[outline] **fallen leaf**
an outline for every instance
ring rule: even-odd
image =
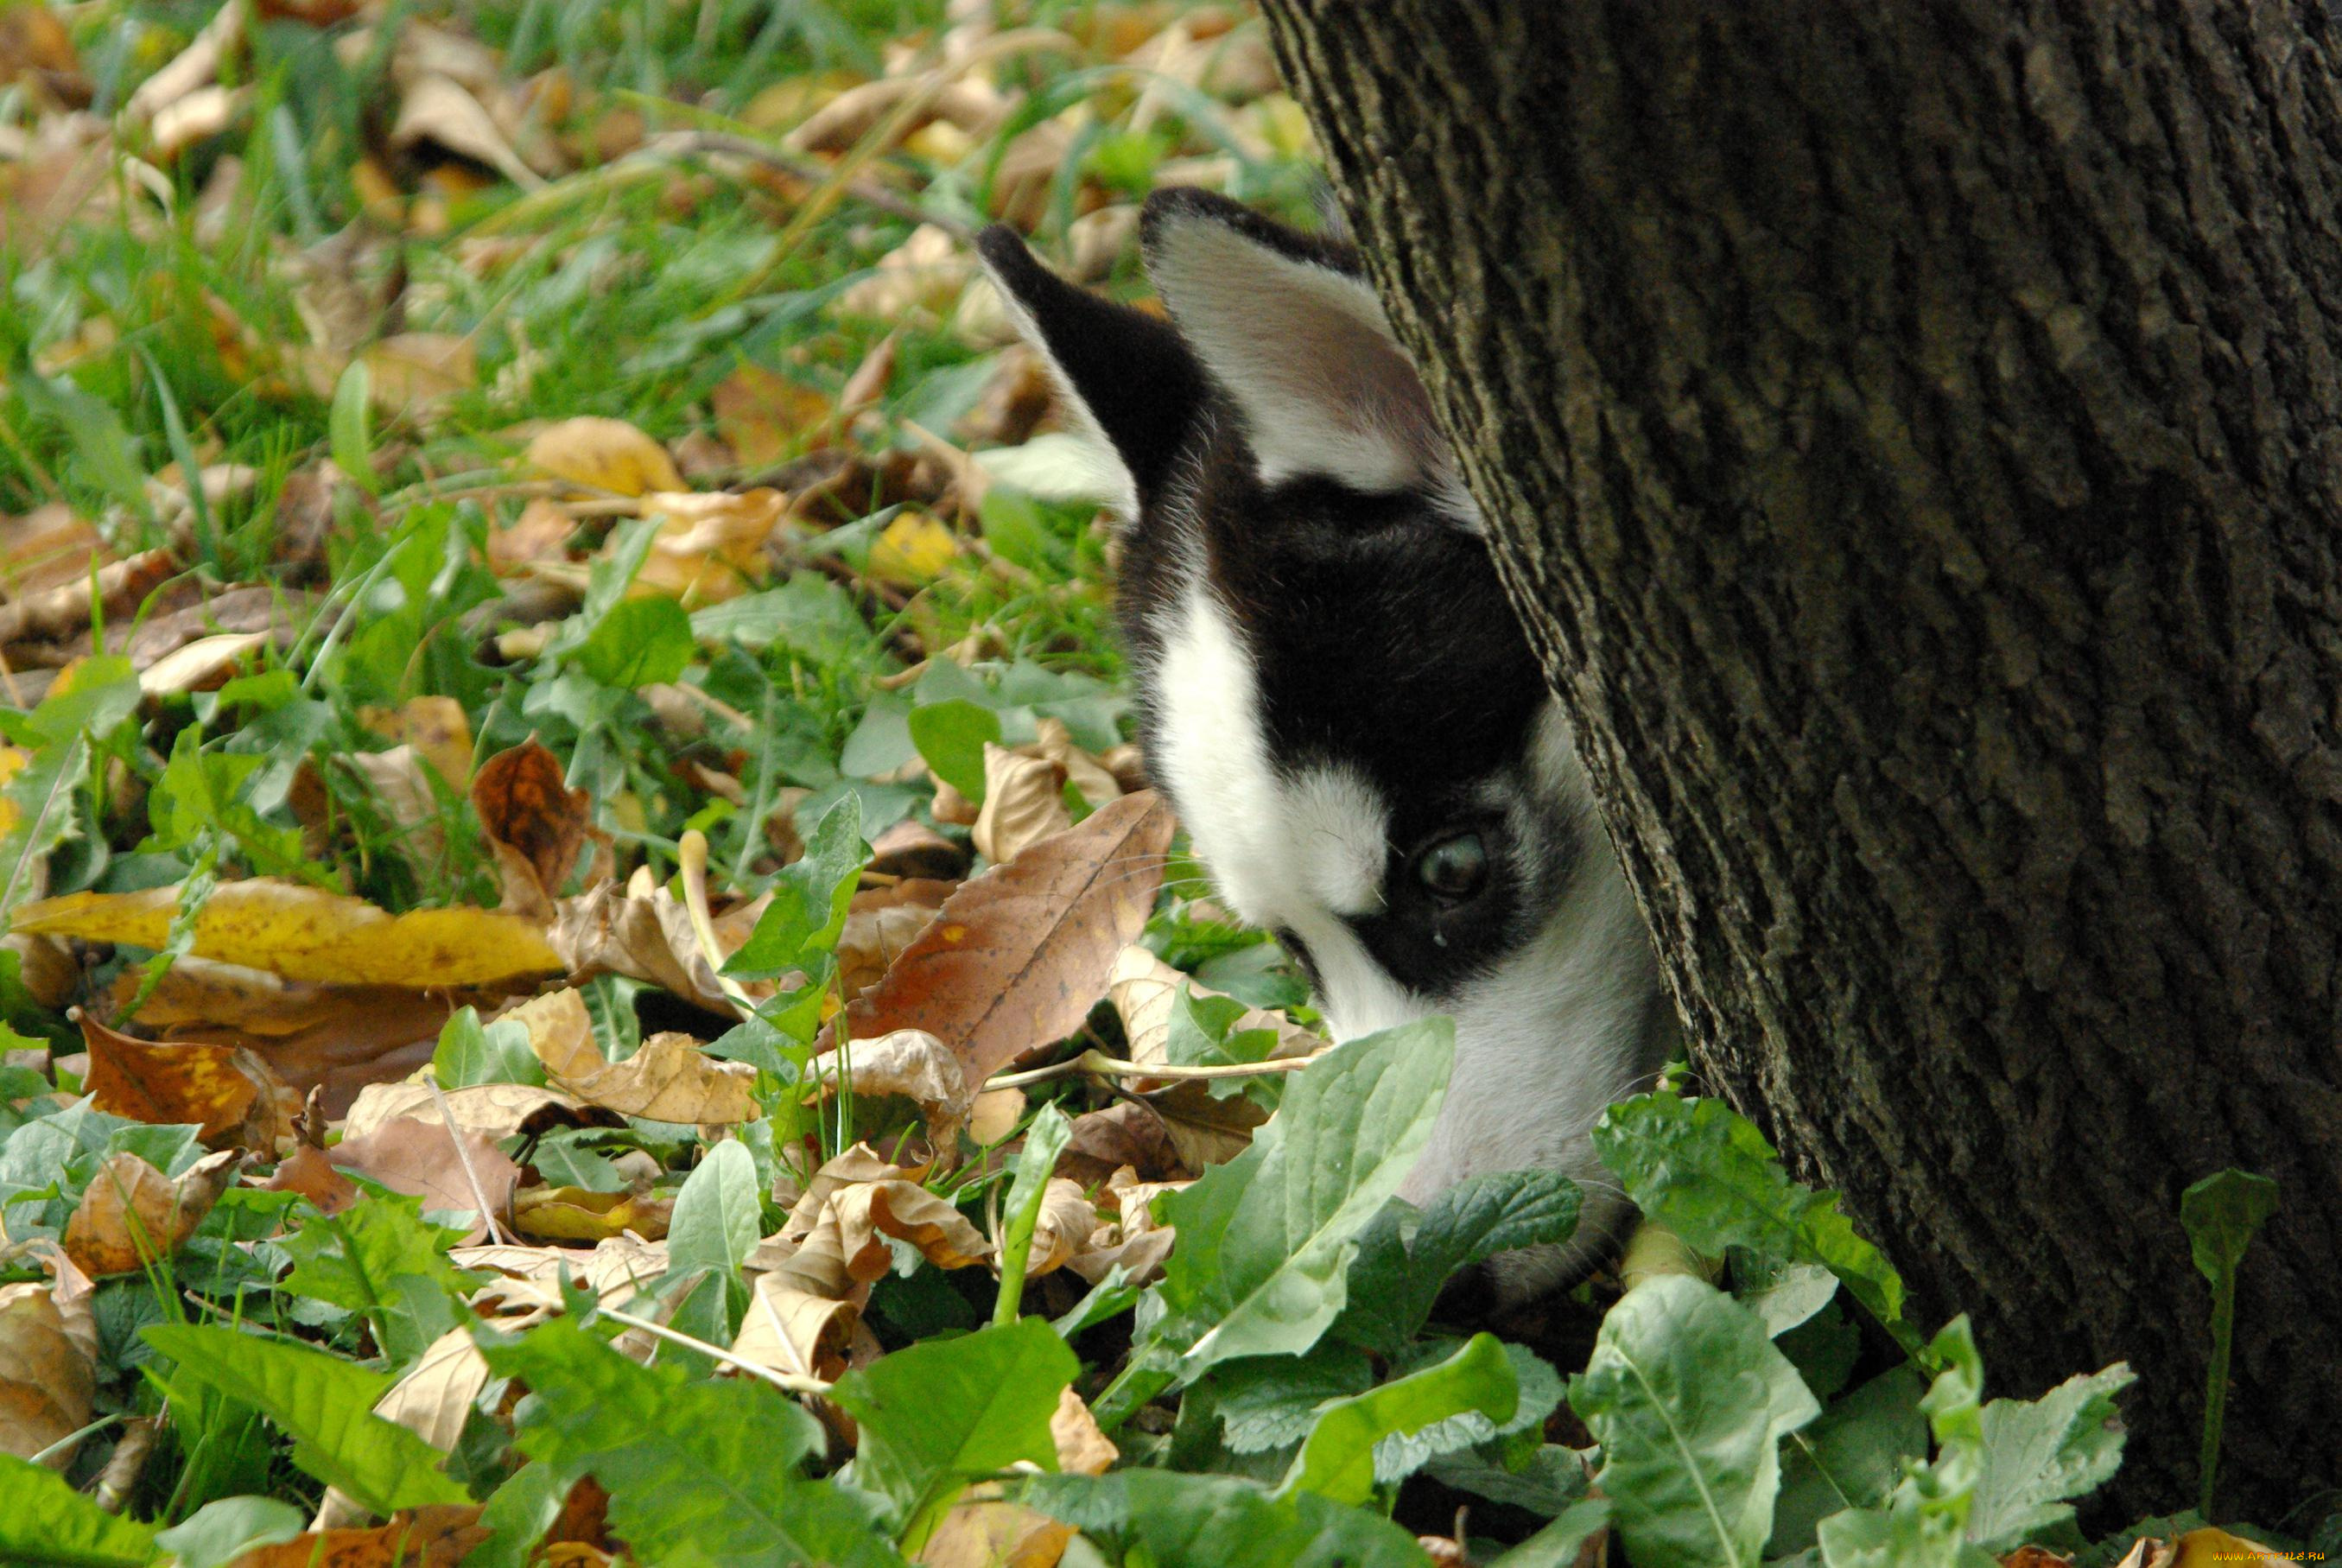
[[[816,1265],[822,1254],[817,1251],[805,1258],[805,1266],[797,1266],[803,1246],[783,1243],[772,1267],[756,1274],[749,1305],[731,1347],[735,1353],[758,1365],[790,1374],[834,1381],[846,1370],[848,1346],[859,1320],[859,1306],[845,1297],[851,1285],[840,1273]],[[834,1244],[836,1231],[833,1219],[828,1237]]]
[[[1026,849],[1074,826],[1071,811],[1063,795],[1067,773],[1060,764],[1046,757],[1029,756],[988,742],[984,744],[985,796],[971,834],[978,853],[996,864],[1013,861]]]
[[[433,1342],[375,1406],[375,1413],[415,1433],[434,1447],[448,1453],[455,1449],[473,1405],[490,1377],[490,1370],[466,1327],[457,1326]]]
[[[271,634],[265,632],[222,634],[197,639],[176,649],[137,673],[141,692],[150,698],[217,689],[239,672],[255,652],[274,641]]]
[[[60,1305],[58,1290],[49,1282],[28,1282],[0,1286],[0,1451],[27,1460],[81,1429],[91,1418],[95,1385],[96,1330],[87,1300],[75,1295]],[[49,1467],[62,1471],[70,1464],[75,1449],[69,1445],[49,1458]]]
[[[357,357],[368,366],[371,400],[385,414],[422,419],[435,414],[454,396],[472,389],[478,380],[474,348],[468,336],[436,333],[405,333],[386,337],[363,349]]]
[[[1075,1534],[1074,1529],[1021,1504],[997,1499],[995,1484],[972,1489],[950,1508],[913,1560],[924,1568],[1056,1568]]]
[[[1103,1433],[1089,1408],[1070,1385],[1062,1391],[1058,1409],[1051,1417],[1050,1429],[1061,1473],[1096,1475],[1105,1474],[1120,1456],[1118,1448]]]
[[[731,1124],[753,1119],[759,1114],[752,1092],[757,1070],[747,1063],[717,1060],[706,1055],[688,1034],[670,1032],[653,1034],[626,1061],[609,1064],[596,1048],[590,1060],[574,1057],[564,1068],[545,1064],[555,1085],[589,1103],[627,1114],[666,1122],[706,1125]]]
[[[428,1082],[372,1084],[360,1092],[344,1124],[345,1137],[362,1136],[388,1123],[406,1116],[431,1124],[445,1124],[439,1105],[442,1098],[457,1128],[497,1140],[563,1127],[624,1124],[621,1118],[545,1087],[515,1084],[486,1084],[435,1093]]]
[[[873,1037],[900,1029],[923,1029],[951,1046],[975,1086],[1027,1051],[1059,1040],[1078,1027],[1108,983],[1116,955],[1140,931],[1150,911],[1175,824],[1170,809],[1150,792],[1113,802],[1071,830],[966,884],[946,901],[934,924],[846,1013],[853,1037]]]
[[[582,416],[558,422],[535,434],[525,453],[527,463],[551,475],[599,491],[626,495],[685,490],[685,484],[666,449],[633,424],[618,419]]]
[[[301,1100],[253,1052],[232,1045],[153,1043],[115,1032],[84,1014],[78,1020],[91,1059],[85,1085],[97,1109],[134,1120],[163,1125],[195,1124],[207,1145],[233,1144],[273,1155],[280,1139],[291,1139]]]
[[[938,577],[959,554],[961,542],[956,534],[931,513],[914,508],[905,510],[889,522],[869,549],[868,571],[880,581],[906,587],[919,587]]]
[[[873,841],[868,870],[913,882],[937,884],[955,883],[966,875],[970,864],[966,848],[912,818],[907,817],[881,831]],[[945,886],[930,906],[939,905]]]
[[[976,274],[973,259],[949,233],[933,225],[922,225],[899,246],[880,260],[868,275],[848,286],[836,297],[836,307],[842,313],[896,323],[920,310],[936,313],[948,310]]]
[[[469,1240],[485,1233],[488,1216],[479,1213],[484,1200],[493,1215],[507,1212],[521,1169],[488,1138],[474,1133],[451,1134],[445,1126],[405,1116],[379,1125],[358,1138],[345,1138],[328,1152],[333,1164],[399,1193],[421,1197],[425,1209],[473,1213],[475,1221]],[[476,1194],[471,1179],[475,1175],[479,1184]]]
[[[893,963],[931,924],[949,890],[948,884],[926,884],[939,892],[933,903],[908,901],[900,896],[907,884],[856,894],[836,948],[839,967],[839,991],[848,1004],[879,981]]]
[[[444,1024],[462,1001],[446,992],[421,992],[388,985],[337,986],[287,980],[265,971],[186,956],[171,966],[141,1011],[138,1018],[175,1041],[244,1046],[258,1055],[297,1096],[317,1088],[327,1116],[342,1115],[365,1084],[400,1078],[430,1057]],[[125,1006],[144,977],[134,970],[118,977],[112,994],[116,1007]]]
[[[451,1248],[447,1256],[460,1269],[490,1271],[529,1285],[536,1314],[545,1312],[547,1293],[556,1293],[563,1272],[596,1292],[603,1303],[618,1307],[668,1273],[666,1242],[622,1235],[599,1242],[590,1252],[581,1253],[574,1247],[532,1246],[506,1243]],[[481,1293],[485,1297],[499,1288],[492,1283]]]
[[[934,1036],[919,1030],[905,1030],[867,1041],[854,1041],[847,1049],[830,1053],[812,1064],[813,1086],[822,1098],[836,1092],[842,1080],[856,1097],[897,1095],[913,1100],[925,1121],[930,1149],[946,1160],[956,1154],[959,1132],[971,1114],[975,1095],[954,1054]]]
[[[268,1190],[296,1192],[322,1213],[329,1216],[342,1213],[356,1202],[360,1194],[356,1185],[334,1166],[325,1149],[304,1143],[281,1163],[264,1186]]]
[[[596,1193],[575,1186],[527,1188],[516,1193],[513,1204],[514,1228],[524,1235],[552,1242],[596,1242],[630,1233],[650,1242],[666,1237],[674,1205],[672,1198],[626,1193]]]
[[[429,145],[455,155],[494,169],[525,190],[541,189],[545,181],[519,156],[489,113],[465,85],[445,75],[429,74],[406,83],[399,112],[390,134],[391,145],[409,154],[419,145]]]
[[[1076,1179],[1093,1183],[1105,1180],[1116,1168],[1133,1168],[1143,1175],[1162,1178],[1189,1173],[1166,1127],[1164,1116],[1144,1102],[1126,1100],[1074,1117],[1066,1153],[1060,1158],[1058,1169]]]
[[[471,908],[421,909],[395,916],[364,901],[280,880],[265,878],[220,884],[197,919],[195,954],[254,967],[295,979],[429,988],[483,984],[564,972],[565,964],[532,924],[509,914]],[[14,930],[162,948],[180,891],[176,884],[119,894],[81,893],[25,905],[15,916]]]
[[[451,788],[461,793],[471,784],[475,761],[470,723],[461,704],[452,697],[426,695],[412,698],[396,708],[362,707],[357,714],[362,727],[395,744],[409,745],[421,754]]]
[[[701,949],[686,905],[664,887],[640,873],[626,888],[606,882],[560,904],[548,939],[572,975],[579,979],[610,973],[649,982],[720,1017],[739,1015]],[[720,951],[727,957],[746,942],[767,901],[761,898],[714,915],[712,920]],[[773,981],[739,982],[751,1000],[765,1000],[778,992]]]
[[[1026,1269],[1028,1279],[1056,1271],[1086,1248],[1099,1225],[1098,1215],[1078,1183],[1060,1177],[1052,1177],[1046,1184],[1032,1236]]]
[[[235,1568],[455,1568],[494,1533],[478,1523],[482,1508],[475,1504],[434,1504],[394,1514],[389,1522],[378,1526],[311,1531],[277,1544],[252,1549],[235,1558]]]
[[[764,367],[744,363],[716,385],[709,396],[716,430],[741,463],[756,468],[776,464],[805,444],[806,433],[822,431],[831,418],[830,400],[821,393]],[[666,488],[682,490],[679,484]]]
[[[546,497],[531,497],[511,525],[492,528],[487,537],[486,553],[491,570],[500,576],[511,576],[530,564],[566,560],[568,544],[578,531],[578,521],[560,505]]]
[[[2172,1568],[2213,1568],[2216,1564],[2250,1563],[2260,1568],[2281,1568],[2299,1559],[2297,1554],[2282,1552],[2217,1528],[2202,1528],[2184,1533],[2177,1542],[2177,1554]]]
[[[569,877],[591,825],[591,802],[585,791],[569,789],[560,760],[533,736],[480,763],[471,787],[472,799],[484,832],[496,851],[506,910],[547,921],[553,916],[554,901]]]
[[[643,513],[661,524],[635,583],[635,592],[666,593],[694,607],[722,602],[744,593],[761,572],[765,545],[786,512],[787,497],[777,489],[761,488],[737,493],[656,493],[644,496]]]
[[[1129,1060],[1144,1064],[1168,1064],[1169,1025],[1182,989],[1197,997],[1218,997],[1226,994],[1201,984],[1141,944],[1134,944],[1118,954],[1106,993],[1123,1024]],[[1232,1032],[1273,1031],[1278,1041],[1269,1056],[1279,1059],[1311,1054],[1326,1047],[1326,1041],[1280,1014],[1248,1007],[1231,1025]],[[1163,1085],[1167,1080],[1134,1077],[1124,1085],[1142,1094]]]
[[[81,1270],[93,1276],[138,1272],[149,1260],[168,1257],[195,1231],[230,1182],[245,1157],[240,1150],[208,1154],[174,1180],[135,1154],[125,1152],[111,1155],[97,1170],[68,1221],[64,1236],[65,1253]]]

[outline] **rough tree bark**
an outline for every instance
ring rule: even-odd
[[[2140,1369],[2123,1499],[2171,1508],[2192,1497],[2208,1313],[2176,1214],[2184,1184],[2231,1164],[2276,1176],[2282,1209],[2246,1265],[2222,1497],[2250,1512],[2282,1509],[2342,1466],[2342,23],[2319,4],[1597,0],[1265,0],[1285,72],[1308,111],[1400,335],[1420,361],[1494,530],[1508,584],[1568,708],[1704,1070],[1888,1244],[1928,1317],[1973,1313],[1997,1393],[2024,1393],[2120,1357]]]

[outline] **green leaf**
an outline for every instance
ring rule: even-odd
[[[2181,1219],[2189,1237],[2192,1260],[2213,1287],[2212,1354],[2208,1362],[2206,1408],[2199,1455],[2199,1513],[2212,1517],[2233,1340],[2237,1269],[2255,1233],[2277,1209],[2276,1183],[2267,1178],[2232,1168],[2214,1174],[2191,1185],[2182,1195]]]
[[[2074,1511],[2067,1500],[2081,1496],[2109,1479],[2120,1465],[2127,1435],[2119,1420],[2114,1396],[2136,1379],[2128,1365],[2117,1363],[2092,1374],[2075,1376],[2036,1401],[1994,1400],[1981,1411],[1982,1469],[1976,1484],[1967,1526],[1967,1539],[1997,1556],[2072,1518]]]
[[[255,1407],[295,1439],[294,1462],[308,1473],[340,1488],[372,1511],[382,1513],[428,1503],[468,1502],[465,1489],[437,1468],[445,1456],[407,1430],[373,1413],[372,1407],[388,1391],[393,1379],[325,1353],[286,1341],[265,1340],[225,1327],[166,1323],[145,1328],[142,1335],[155,1351],[176,1363],[176,1373]]]
[[[1339,1315],[1346,1301],[1346,1275],[1361,1231],[1392,1195],[1426,1145],[1444,1097],[1454,1053],[1453,1024],[1433,1017],[1341,1044],[1292,1078],[1278,1115],[1265,1125],[1246,1152],[1161,1202],[1165,1223],[1178,1226],[1180,1244],[1171,1254],[1157,1293],[1165,1310],[1150,1338],[1157,1344],[1184,1351],[1177,1367],[1186,1379],[1234,1356],[1305,1353]]]
[[[1792,1181],[1759,1130],[1719,1100],[1660,1091],[1612,1104],[1592,1132],[1596,1149],[1648,1218],[1672,1230],[1696,1253],[1721,1259],[1728,1247],[1743,1247],[1774,1268],[1799,1260],[1827,1266],[1907,1350],[1917,1349],[1917,1337],[1902,1318],[1904,1286],[1899,1275],[1876,1248],[1861,1239],[1837,1208],[1837,1193],[1815,1191]]]
[[[1565,1390],[1561,1376],[1551,1365],[1524,1345],[1506,1343],[1503,1347],[1518,1391],[1516,1410],[1510,1418],[1500,1422],[1475,1411],[1461,1412],[1406,1434],[1390,1434],[1376,1444],[1375,1473],[1377,1483],[1390,1485],[1418,1471],[1439,1456],[1535,1431],[1541,1433],[1546,1422],[1560,1405]]]
[[[444,1090],[497,1084],[542,1085],[546,1082],[544,1065],[530,1043],[526,1026],[516,1019],[499,1019],[484,1026],[475,1008],[467,1005],[451,1016],[442,1031],[433,1058],[434,1074]]]
[[[49,1470],[11,1454],[0,1453],[0,1562],[39,1568],[53,1564],[81,1568],[142,1568],[155,1556],[153,1527],[103,1511]]]
[[[845,794],[822,816],[807,841],[805,855],[781,871],[773,886],[773,896],[747,940],[725,965],[724,974],[748,978],[768,978],[806,964],[807,954],[831,953],[843,927],[868,850],[861,836],[861,807],[858,795]]]
[[[1124,1560],[1161,1568],[1426,1568],[1428,1559],[1412,1535],[1376,1513],[1335,1503],[1308,1491],[1277,1497],[1254,1483],[1233,1477],[1133,1468],[1096,1477],[1069,1475],[1035,1477],[1025,1483],[1018,1496],[1026,1504],[1089,1533],[1119,1535],[1133,1549]]]
[[[1586,1543],[1610,1523],[1610,1504],[1605,1499],[1587,1499],[1575,1503],[1530,1538],[1495,1559],[1491,1568],[1571,1568]]]
[[[558,1519],[573,1483],[548,1463],[532,1463],[522,1465],[490,1496],[483,1508],[478,1523],[494,1533],[463,1560],[465,1568],[524,1568],[535,1558],[535,1546]]]
[[[31,871],[80,828],[75,794],[88,776],[92,743],[106,738],[137,710],[144,698],[129,660],[118,655],[95,655],[68,669],[23,723],[33,757],[5,785],[5,799],[14,811],[6,814],[5,834],[0,835],[0,914],[13,909],[36,884]]]
[[[576,666],[596,682],[616,690],[629,691],[677,679],[697,654],[688,614],[674,600],[660,594],[622,600],[599,619],[574,655]]]
[[[335,1215],[314,1215],[280,1244],[296,1265],[281,1283],[285,1291],[368,1315],[393,1365],[403,1369],[435,1339],[468,1318],[462,1301],[472,1282],[445,1254],[464,1233],[423,1220],[421,1197],[381,1192]]]
[[[1847,1509],[1823,1519],[1815,1531],[1825,1568],[1991,1568],[1995,1560],[1963,1538],[1982,1466],[1981,1366],[1966,1318],[1948,1323],[1922,1351],[1919,1360],[1938,1371],[1920,1405],[1937,1448],[1934,1459],[1910,1465],[1884,1509]]]
[[[1016,1321],[1033,1235],[1048,1181],[1071,1135],[1071,1124],[1055,1103],[1045,1105],[1027,1129],[1009,1193],[1001,1209],[1000,1281],[994,1322],[1004,1324]]]
[[[708,643],[736,642],[757,651],[778,644],[819,664],[836,664],[846,653],[872,642],[871,629],[843,587],[817,573],[806,570],[777,587],[741,596],[693,612],[689,623],[696,639]]]
[[[1479,1450],[1436,1455],[1425,1465],[1426,1472],[1443,1484],[1552,1519],[1586,1494],[1587,1483],[1584,1463],[1576,1451],[1547,1443],[1505,1468]]]
[[[176,1568],[225,1568],[248,1550],[291,1541],[305,1529],[305,1516],[291,1504],[273,1498],[245,1495],[220,1499],[205,1504],[185,1522],[155,1536],[155,1544],[177,1554]]]
[[[330,409],[328,425],[329,447],[334,463],[355,484],[371,494],[381,494],[381,481],[374,467],[370,400],[370,373],[364,358],[353,358],[337,380]]]
[[[972,803],[981,803],[986,794],[984,747],[1000,743],[1003,731],[997,713],[961,698],[917,706],[909,715],[908,725],[913,745],[938,778],[948,784]]]
[[[1476,1174],[1441,1193],[1420,1215],[1402,1201],[1388,1205],[1359,1238],[1359,1251],[1347,1282],[1349,1305],[1333,1333],[1381,1354],[1394,1354],[1416,1335],[1428,1320],[1439,1292],[1455,1273],[1511,1250],[1566,1242],[1574,1233],[1581,1204],[1580,1190],[1568,1178],[1550,1170]]]
[[[1695,1277],[1670,1275],[1650,1279],[1631,1291],[1606,1315],[1586,1372],[1572,1383],[1569,1401],[1602,1445],[1605,1463],[1596,1480],[1613,1503],[1620,1534],[1636,1568],[1750,1568],[1761,1560],[1780,1476],[1779,1439],[1813,1421],[1819,1407],[1755,1313]]]
[[[543,1324],[515,1342],[483,1334],[483,1353],[497,1373],[524,1379],[534,1394],[518,1411],[517,1442],[525,1453],[558,1472],[565,1483],[590,1473],[611,1495],[610,1525],[642,1561],[673,1568],[790,1568],[815,1562],[840,1568],[903,1568],[903,1559],[886,1544],[867,1510],[845,1487],[805,1479],[797,1466],[823,1439],[813,1417],[768,1386],[752,1381],[689,1381],[676,1367],[637,1365],[564,1318]]]
[[[1226,1447],[1237,1453],[1267,1453],[1296,1444],[1308,1435],[1323,1405],[1367,1392],[1374,1384],[1377,1369],[1363,1350],[1327,1338],[1303,1356],[1267,1356],[1229,1361],[1214,1369],[1209,1381]]]
[[[951,1339],[926,1341],[893,1353],[838,1381],[831,1395],[862,1427],[856,1474],[896,1502],[906,1520],[905,1541],[916,1549],[968,1478],[1027,1462],[1053,1471],[1057,1461],[1049,1423],[1081,1365],[1045,1319],[1032,1318]]]
[[[668,1251],[671,1266],[677,1269],[703,1267],[726,1272],[738,1270],[757,1243],[762,1229],[762,1211],[755,1161],[746,1145],[734,1138],[714,1144],[677,1193],[671,1216]]]
[[[1792,1437],[1785,1451],[1781,1487],[1774,1510],[1772,1533],[1766,1551],[1767,1560],[1794,1554],[1816,1544],[1816,1527],[1821,1520],[1847,1508],[1871,1508],[1884,1503],[1902,1476],[1906,1461],[1926,1458],[1928,1429],[1918,1406],[1925,1385],[1909,1365],[1897,1365],[1833,1403],[1814,1424]]]
[[[1386,1437],[1409,1435],[1465,1412],[1476,1412],[1499,1425],[1511,1420],[1519,1397],[1512,1364],[1496,1337],[1483,1332],[1446,1361],[1324,1407],[1285,1481],[1285,1491],[1311,1491],[1338,1503],[1363,1503],[1375,1494],[1375,1447]]]

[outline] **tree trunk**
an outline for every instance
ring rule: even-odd
[[[1265,0],[1279,56],[1319,135],[1397,331],[1419,361],[1493,530],[1508,587],[1566,703],[1704,1071],[1879,1237],[1910,1280],[1923,1318],[1973,1313],[1996,1393],[2025,1394],[2120,1357],[2139,1368],[2121,1502],[2174,1509],[2193,1500],[2210,1312],[2177,1215],[2183,1186],[2229,1164],[2274,1175],[2281,1208],[2246,1263],[2221,1497],[2268,1519],[2342,1467],[2342,26],[2318,4],[1614,0]]]

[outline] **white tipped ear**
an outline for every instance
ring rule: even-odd
[[[1151,217],[1146,246],[1149,272],[1187,344],[1242,413],[1263,480],[1276,482],[1302,475],[1324,475],[1363,491],[1381,493],[1441,483],[1452,465],[1420,379],[1393,335],[1371,285],[1361,276],[1308,258],[1300,240],[1276,244],[1266,221],[1229,204],[1202,202],[1185,193]]]

